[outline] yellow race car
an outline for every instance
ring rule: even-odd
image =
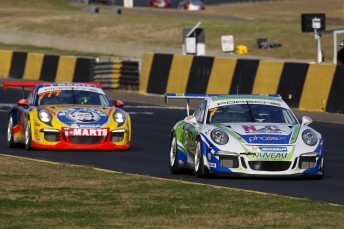
[[[26,99],[21,99],[9,110],[8,121],[7,141],[10,148],[20,143],[24,143],[26,149],[69,149],[128,150],[131,144],[131,122],[129,114],[119,107],[125,105],[120,101],[115,99],[115,104],[112,103],[102,89],[100,83],[53,83],[31,82],[16,82],[10,81],[4,83],[4,90],[7,87],[34,87]]]

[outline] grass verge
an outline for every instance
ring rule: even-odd
[[[6,44],[0,43],[0,49],[7,50],[19,51],[28,52],[34,52],[47,54],[58,55],[62,55],[79,56],[98,57],[105,57],[103,58],[110,57],[114,57],[107,54],[93,53],[82,52],[67,50],[62,50],[45,47],[40,47],[28,45],[16,45]]]
[[[301,14],[319,12],[327,14],[327,29],[341,28],[344,22],[343,17],[344,13],[342,0],[306,0],[263,1],[258,3],[250,2],[233,4],[209,5],[204,12],[181,12],[172,8],[165,14],[166,10],[154,9],[148,10],[144,9],[132,11],[124,9],[121,15],[113,14],[109,5],[107,10],[101,10],[99,14],[90,13],[85,10],[69,5],[62,0],[0,0],[0,27],[67,37],[71,38],[132,45],[145,46],[152,46],[181,48],[182,40],[182,28],[189,28],[201,21],[206,34],[206,46],[208,51],[221,52],[221,46],[220,39],[222,35],[233,35],[235,45],[242,44],[248,46],[249,54],[256,56],[304,60],[316,60],[316,42],[311,33],[301,33]],[[322,46],[327,62],[332,60],[332,35],[322,35]],[[261,37],[281,43],[282,48],[266,49],[258,49],[256,43],[256,39]],[[212,17],[211,15],[231,16],[246,19],[242,21],[232,21],[226,18]],[[338,36],[338,40],[344,39],[344,34]],[[178,13],[173,16],[170,12]]]
[[[116,172],[108,172],[85,166],[75,166],[66,164],[46,163],[0,155],[0,224],[2,228],[138,228],[340,228],[344,219],[344,207],[331,205],[323,202],[304,199],[298,199],[274,195],[262,194],[234,189],[208,186]]]

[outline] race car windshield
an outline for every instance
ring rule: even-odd
[[[65,104],[78,104],[93,105],[110,106],[111,103],[105,94],[101,94],[96,92],[77,90],[61,90],[57,91],[51,91],[42,93],[37,95],[37,101],[38,105],[44,105]]]
[[[285,123],[294,125],[298,123],[298,122],[290,110],[282,107],[270,105],[262,104],[235,104],[233,105],[227,105],[213,108],[209,109],[208,114],[208,123],[244,123],[248,122],[271,123]]]

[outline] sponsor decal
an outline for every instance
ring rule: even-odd
[[[99,126],[100,125],[86,124],[79,124],[78,127],[83,128],[98,128]]]
[[[287,152],[287,147],[270,146],[260,146],[259,148],[261,152]]]
[[[40,142],[42,142],[42,139],[40,138],[35,138],[35,141]]]
[[[89,108],[70,108],[57,112],[56,117],[62,122],[73,127],[97,128],[101,126],[108,121],[109,116],[105,113],[101,111]]]
[[[255,125],[242,125],[242,126],[246,133],[282,133],[282,131],[278,126],[274,125],[255,126],[253,126]]]
[[[280,103],[270,102],[271,105],[276,106],[281,106],[281,104]]]
[[[224,105],[237,104],[245,104],[245,101],[226,101],[222,102],[218,102],[217,105],[220,106]]]
[[[254,153],[256,154],[252,155],[252,159],[271,159],[271,160],[286,159],[288,154],[289,153],[273,153],[261,152],[259,153]]]
[[[39,98],[42,99],[46,96],[50,98],[55,92],[55,96],[58,97],[60,95],[61,91],[52,91],[48,92],[44,92],[39,94]]]
[[[290,134],[288,135],[281,135],[264,134],[260,135],[241,135],[241,136],[245,141],[249,143],[260,144],[288,144],[289,140],[291,136]]]
[[[279,137],[277,136],[263,136],[265,135],[259,136],[256,135],[252,136],[248,138],[249,142],[262,141],[278,141],[279,139]]]
[[[71,112],[67,114],[67,116],[69,119],[77,122],[86,123],[98,121],[100,117],[98,113],[88,110],[77,110],[72,112]]]
[[[58,93],[58,91],[67,90],[74,90],[87,91],[94,92],[102,94],[104,94],[103,90],[92,85],[82,84],[71,84],[65,83],[67,84],[54,84],[46,85],[43,87],[39,88],[38,93],[39,95],[43,93],[50,92],[54,92]]]
[[[71,136],[106,136],[108,133],[108,129],[106,128],[93,128],[89,129],[83,128],[65,128],[64,131],[66,137]]]
[[[277,102],[269,101],[247,101],[248,104],[265,104],[275,106],[281,106],[281,104]]]

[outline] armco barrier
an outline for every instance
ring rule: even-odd
[[[344,104],[341,100],[344,96],[344,66],[329,64],[317,64],[248,59],[221,58],[198,56],[146,53],[143,57],[142,62],[139,91],[143,92],[161,94],[166,92],[185,93],[198,93],[245,94],[258,93],[262,94],[273,93],[279,93],[283,98],[291,107],[303,110],[316,111],[325,111],[335,113],[344,113]]]
[[[0,50],[0,77],[8,77],[26,80],[36,80],[52,82],[82,82],[93,81],[94,67],[95,58],[67,56],[50,55],[38,53],[32,53],[4,50]]]
[[[138,90],[139,80],[139,61],[119,60],[97,60],[95,64],[94,80],[100,82],[104,88],[128,89],[134,90]]]

